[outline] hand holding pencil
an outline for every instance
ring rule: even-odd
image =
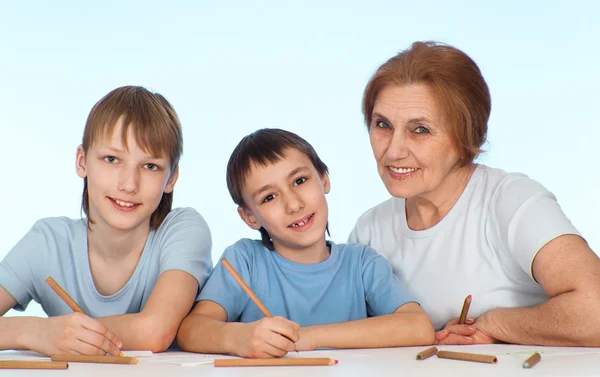
[[[35,338],[27,340],[30,345],[28,348],[47,355],[73,353],[87,355],[106,355],[119,356],[121,343],[114,334],[98,321],[87,316],[75,302],[50,276],[46,281],[49,285],[74,312],[69,314],[40,320],[39,327],[35,331]]]
[[[225,258],[220,261],[240,286],[266,317],[251,323],[241,323],[236,333],[238,350],[236,354],[242,357],[249,358],[268,358],[285,356],[289,352],[296,350],[295,342],[299,341],[299,332],[300,326],[294,322],[282,317],[274,317],[229,263]]]

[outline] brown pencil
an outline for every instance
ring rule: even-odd
[[[531,368],[537,364],[541,359],[541,357],[540,353],[536,352],[527,359],[525,361],[523,364],[523,368]]]
[[[118,364],[137,364],[139,359],[135,357],[115,356],[98,356],[82,355],[60,354],[56,354],[51,356],[52,361],[78,362],[85,363],[95,363]]]
[[[497,363],[497,357],[492,355],[486,355],[469,353],[446,351],[437,351],[437,357],[439,358],[459,360],[486,363]]]
[[[459,319],[458,324],[465,324],[465,323],[470,305],[472,300],[472,297],[473,296],[469,295],[465,298],[464,302]]]
[[[215,359],[214,364],[215,367],[244,367],[267,366],[328,366],[337,364],[338,360],[327,358],[277,358],[273,359]]]
[[[49,276],[45,281],[72,310],[76,312],[85,313],[77,304],[52,277]]]
[[[235,270],[224,257],[221,262],[234,278],[245,292],[247,293],[250,298],[257,306],[261,311],[265,317],[272,317],[271,313],[268,310],[250,288],[243,280]]]
[[[0,363],[0,369],[68,369],[68,362],[40,361],[14,360],[2,360]]]
[[[416,355],[416,359],[419,360],[423,360],[428,358],[436,354],[437,354],[438,350],[436,347],[432,347],[420,352]]]

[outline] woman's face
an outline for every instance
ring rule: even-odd
[[[451,135],[451,126],[445,123],[442,110],[438,105],[429,86],[421,84],[406,86],[388,86],[380,92],[374,105],[371,122],[369,126],[370,140],[380,175],[387,189],[393,197],[436,199],[443,191],[443,185],[452,172],[459,170],[461,165],[461,155]]]

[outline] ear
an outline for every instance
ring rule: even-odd
[[[171,175],[164,190],[164,193],[169,193],[173,192],[174,188],[175,185],[178,179],[179,173],[179,167],[177,167],[173,173]]]
[[[239,205],[237,210],[240,217],[250,228],[254,230],[258,230],[262,227],[259,223],[255,217],[248,209],[241,206],[240,207]]]
[[[87,176],[86,163],[86,157],[85,152],[82,145],[81,145],[77,148],[76,157],[76,169],[77,175],[81,178],[86,178]]]
[[[321,181],[323,186],[324,193],[327,194],[330,192],[330,182],[329,175],[326,173],[321,177]]]

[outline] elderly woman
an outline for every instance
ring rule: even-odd
[[[436,338],[440,343],[488,343],[497,341],[522,344],[600,346],[600,261],[562,211],[553,194],[525,175],[512,173],[474,163],[485,141],[491,105],[489,90],[476,64],[465,53],[451,46],[429,42],[416,42],[408,49],[391,58],[378,69],[366,87],[363,102],[363,112],[379,174],[392,198],[369,210],[360,217],[349,239],[372,246],[388,259],[397,274],[415,294],[437,329]],[[469,294],[474,295],[469,314],[477,319],[458,326],[456,319],[464,299]]]

